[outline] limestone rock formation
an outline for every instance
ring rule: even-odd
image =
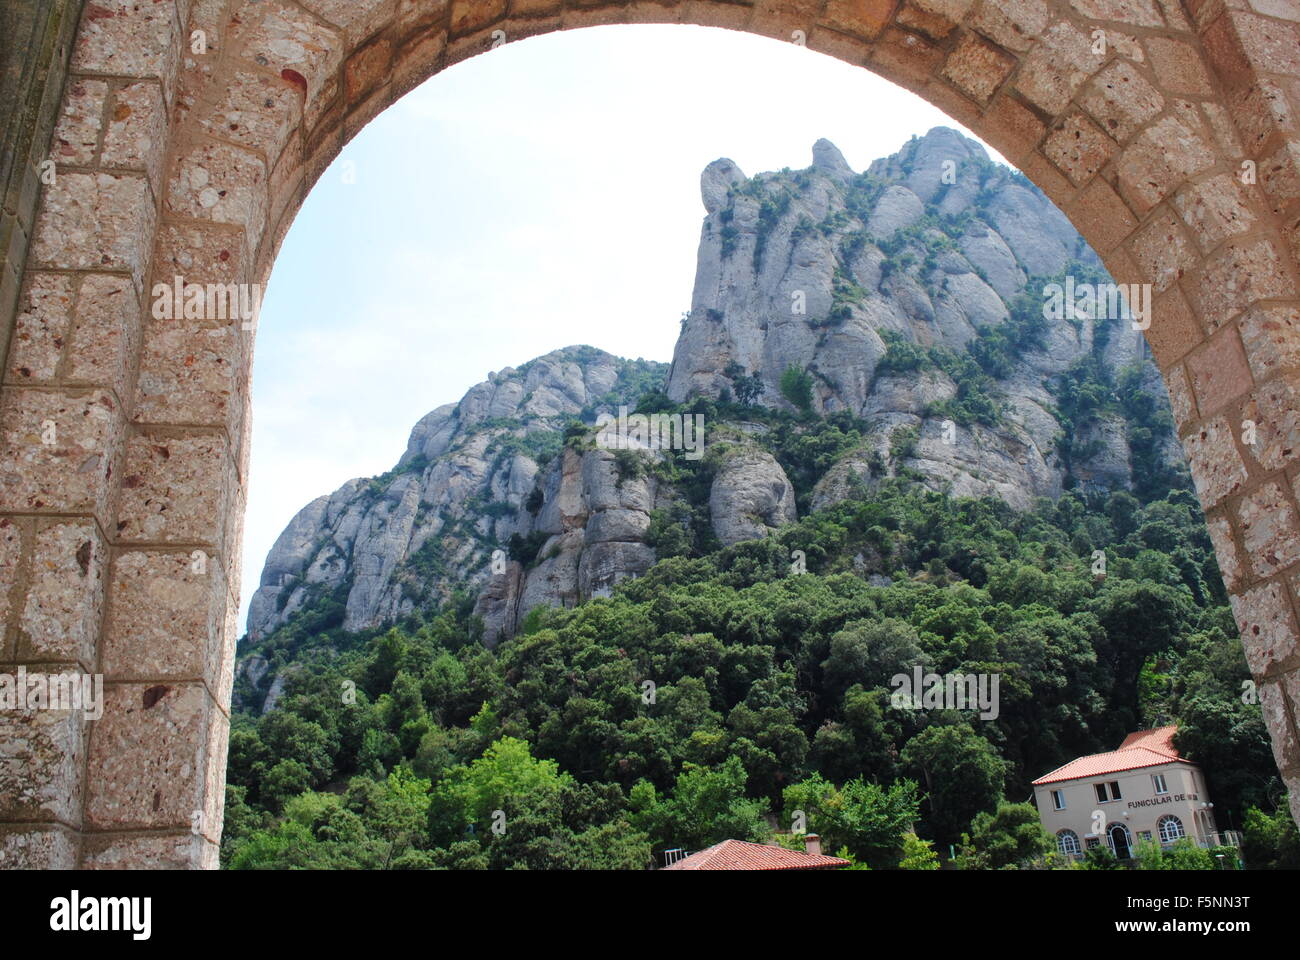
[[[713,164],[703,183],[705,211],[691,311],[676,346],[666,392],[674,400],[735,395],[736,375],[760,378],[764,405],[794,410],[779,384],[791,365],[813,377],[812,409],[822,414],[846,410],[875,424],[870,447],[829,473],[813,501],[821,507],[844,495],[848,476],[864,476],[869,453],[888,459],[895,430],[917,429],[919,440],[903,464],[931,485],[961,495],[996,495],[1021,508],[1038,496],[1059,496],[1068,472],[1099,486],[1128,483],[1129,454],[1122,425],[1116,418],[1073,447],[1093,453],[1066,464],[1056,440],[1061,428],[1049,382],[1104,343],[1104,362],[1112,371],[1143,360],[1145,343],[1127,320],[1104,318],[1049,323],[1042,347],[1030,350],[995,384],[1005,413],[1000,424],[957,423],[944,434],[943,403],[955,399],[963,387],[941,368],[895,373],[881,365],[893,338],[926,350],[935,346],[963,352],[987,329],[1007,322],[1014,299],[1026,293],[1040,309],[1044,280],[1076,266],[1100,271],[1100,262],[1060,211],[1021,175],[992,162],[979,144],[948,128],[936,128],[858,176],[829,142],[818,141],[811,168],[743,178],[727,160],[725,178]]]
[[[672,524],[703,526],[722,547],[765,535],[809,511],[867,492],[884,477],[904,475],[957,496],[997,496],[1019,509],[1071,487],[1130,486],[1134,478],[1129,426],[1115,403],[1101,404],[1068,436],[1061,407],[1074,401],[1062,384],[1084,365],[1133,376],[1165,405],[1163,386],[1128,319],[1082,316],[1030,324],[1042,307],[1044,283],[1065,271],[1104,276],[1098,261],[1061,213],[1021,175],[992,163],[978,143],[939,127],[858,175],[828,140],[815,143],[811,167],[748,178],[730,159],[711,162],[700,177],[705,215],[691,305],[670,365],[622,360],[590,347],[570,347],[499,372],[419,420],[394,470],[378,478],[354,480],[306,505],[280,535],[267,559],[248,617],[253,646],[302,614],[325,609],[344,630],[371,629],[467,594],[489,645],[511,635],[537,605],[572,606],[650,568]],[[595,424],[658,390],[658,404],[705,404],[724,415],[707,424],[704,467],[690,491],[668,453],[635,444],[612,450],[595,441]],[[850,416],[862,440],[796,486],[772,451],[772,410],[801,414],[783,421],[808,430],[828,415]],[[245,686],[278,692],[284,683],[255,650],[239,667]],[[1154,445],[1171,463],[1180,456],[1172,434]]]
[[[710,489],[709,508],[713,529],[719,541],[725,546],[766,536],[768,532],[796,519],[795,494],[791,483],[776,460],[770,454],[760,451],[751,451],[728,458],[717,473]]]
[[[503,625],[512,631],[520,602],[570,602],[607,586],[621,575],[649,566],[653,554],[637,539],[647,526],[654,492],[645,482],[618,484],[610,473],[611,452],[594,450],[580,455],[564,448],[563,430],[569,422],[615,412],[647,375],[653,383],[662,379],[663,364],[621,360],[587,346],[556,351],[516,369],[506,368],[470,390],[459,404],[441,406],[417,422],[395,470],[374,480],[353,480],[304,507],[273,545],[249,609],[249,636],[262,638],[310,604],[332,596],[344,605],[343,628],[353,631],[390,621],[449,598],[458,587],[473,592],[486,587],[481,599],[491,640]],[[525,573],[506,547],[512,539],[539,544],[540,564]],[[493,572],[493,553],[496,567],[510,572],[504,580]]]

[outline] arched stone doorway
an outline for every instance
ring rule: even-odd
[[[1148,340],[1165,379],[1294,811],[1300,816],[1300,655],[1295,617],[1300,577],[1300,310],[1296,295],[1300,227],[1300,9],[1279,0],[796,0],[92,0],[84,5],[55,137],[55,175],[42,191],[0,397],[0,669],[84,670],[105,675],[105,715],[92,726],[53,712],[0,715],[0,740],[12,761],[0,767],[0,847],[9,866],[215,866],[219,840],[237,602],[253,331],[230,319],[154,319],[151,292],[155,283],[250,284],[265,282],[279,244],[306,192],[348,139],[398,97],[444,67],[503,43],[556,30],[611,23],[676,22],[727,27],[799,44],[878,72],[946,111],[1013,161],[1067,213],[1120,283],[1151,283],[1157,298]]]

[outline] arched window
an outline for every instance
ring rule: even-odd
[[[1182,822],[1177,816],[1167,815],[1158,820],[1158,829],[1161,843],[1170,843],[1186,835]]]
[[[1080,855],[1081,851],[1078,835],[1073,831],[1068,829],[1063,829],[1056,834],[1057,839],[1058,849],[1061,853],[1072,856]]]

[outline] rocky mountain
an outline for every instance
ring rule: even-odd
[[[490,578],[492,554],[513,537],[547,532],[568,545],[578,535],[586,543],[618,544],[590,551],[582,570],[581,589],[576,578],[566,594],[558,585],[550,588],[558,600],[597,590],[630,547],[612,516],[599,520],[586,538],[585,522],[628,501],[645,513],[649,508],[644,492],[613,490],[600,471],[563,450],[564,428],[575,420],[589,422],[663,382],[665,364],[620,359],[590,347],[570,347],[490,375],[456,403],[438,407],[417,423],[395,468],[380,478],[350,480],[331,495],[317,498],[301,510],[273,545],[249,609],[249,635],[257,640],[322,598],[332,596],[343,603],[343,628],[356,631],[450,598],[456,586],[475,590]],[[529,597],[543,593],[541,576]]]
[[[1094,315],[1043,318],[1043,285],[1068,274],[1082,282],[1107,280],[1096,257],[1060,212],[1024,177],[991,161],[978,143],[939,127],[859,175],[825,139],[813,146],[813,166],[747,178],[731,160],[716,160],[702,172],[703,223],[694,292],[670,366],[623,360],[589,347],[570,347],[499,372],[418,422],[395,469],[378,478],[354,480],[303,508],[272,547],[252,602],[243,677],[260,691],[274,682],[256,647],[298,617],[356,632],[459,598],[472,598],[488,645],[510,635],[537,605],[574,605],[646,570],[656,559],[759,537],[804,513],[865,492],[882,477],[903,475],[958,496],[997,496],[1018,509],[1071,487],[1122,488],[1181,465],[1162,384],[1128,318]],[[639,436],[614,445],[598,429],[621,409],[705,419],[704,456],[652,448]]]
[[[1022,175],[991,162],[981,145],[948,128],[937,128],[857,176],[832,143],[818,141],[811,169],[746,178],[731,160],[715,160],[702,174],[702,193],[706,209],[690,318],[678,341],[666,392],[675,400],[733,390],[736,368],[761,380],[763,402],[794,409],[779,389],[781,376],[792,365],[813,375],[812,409],[822,414],[844,409],[875,422],[874,441],[831,473],[813,505],[822,507],[838,498],[847,471],[860,471],[864,452],[887,456],[893,431],[902,426],[920,431],[911,465],[928,479],[950,482],[954,495],[995,495],[1020,508],[1037,496],[1059,496],[1071,466],[1082,481],[1105,486],[1129,483],[1129,453],[1117,416],[1093,423],[1084,442],[1099,449],[1068,466],[1058,454],[1059,423],[1051,380],[1100,347],[1103,365],[1115,371],[1142,358],[1146,345],[1130,322],[1105,322],[1104,344],[1093,321],[1049,323],[1039,348],[1024,352],[996,385],[1005,414],[995,424],[925,415],[955,398],[967,385],[939,364],[901,370],[882,365],[891,339],[964,352],[983,332],[1005,323],[1017,298],[1028,296],[1027,310],[1041,310],[1043,283],[1067,270],[1105,278],[1098,259],[1060,211]],[[1154,368],[1147,367],[1147,387],[1163,399],[1164,390]],[[957,438],[943,436],[947,419],[956,419]]]

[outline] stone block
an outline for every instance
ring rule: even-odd
[[[1248,362],[1256,380],[1263,383],[1280,370],[1300,370],[1300,308],[1281,305],[1256,305],[1247,310],[1238,325]]]
[[[85,811],[87,826],[98,831],[151,829],[188,831],[205,804],[206,746],[215,708],[206,688],[199,682],[181,683],[126,683],[105,685],[105,715],[95,723],[89,746],[89,764],[95,775],[88,784]],[[87,850],[88,866],[94,858],[93,848]]]
[[[217,323],[183,320],[151,320],[146,328],[134,412],[134,421],[145,424],[178,424],[216,427],[226,430],[236,448],[242,432],[243,407],[240,392],[248,388],[244,362],[241,324],[237,322]]]
[[[1247,472],[1234,443],[1232,427],[1225,418],[1220,417],[1202,424],[1202,428],[1184,437],[1184,444],[1194,483],[1203,507],[1207,511],[1227,497],[1239,492],[1245,487]]]
[[[1143,129],[1150,120],[1164,109],[1165,101],[1157,89],[1151,85],[1135,64],[1126,60],[1115,60],[1100,71],[1081,96],[1080,103],[1106,132],[1117,141],[1125,142]]]
[[[1201,250],[1208,252],[1224,240],[1249,230],[1256,221],[1256,216],[1251,210],[1248,197],[1238,178],[1227,174],[1221,174],[1187,186],[1176,193],[1172,199],[1172,204],[1187,225]]]
[[[108,483],[113,457],[121,450],[123,427],[121,411],[109,392],[102,390],[63,392],[9,387],[0,392],[0,512],[78,514],[92,514],[106,524],[109,489]]]
[[[1243,570],[1229,518],[1226,513],[1215,513],[1207,517],[1207,528],[1211,537],[1219,567],[1225,586],[1230,591],[1237,589],[1240,583]]]
[[[46,190],[34,234],[30,255],[32,266],[69,270],[125,271],[130,274],[137,287],[142,286],[156,221],[156,214],[145,177],[129,173],[72,173],[60,174]]]
[[[1213,151],[1197,132],[1173,116],[1165,116],[1146,127],[1132,142],[1115,162],[1115,167],[1119,190],[1136,213],[1144,214],[1194,175],[1212,166],[1216,161]]]
[[[1284,379],[1275,379],[1257,387],[1253,400],[1243,411],[1243,416],[1255,424],[1256,441],[1250,447],[1251,453],[1267,471],[1278,470],[1291,463],[1300,449],[1300,399],[1291,383]]]
[[[1198,306],[1201,319],[1209,331],[1216,330],[1244,310],[1261,300],[1282,299],[1294,295],[1294,289],[1288,278],[1280,256],[1269,239],[1247,238],[1227,240],[1214,255],[1207,259],[1198,277],[1193,278],[1193,302]]]
[[[1253,676],[1259,680],[1278,672],[1278,666],[1291,661],[1296,651],[1296,629],[1287,592],[1278,579],[1264,583],[1244,593],[1230,597],[1235,619],[1241,631],[1246,660]]]
[[[122,399],[140,348],[140,304],[135,289],[126,276],[107,274],[89,274],[82,277],[78,293],[75,314],[76,324],[66,351],[64,382],[69,385],[86,384],[111,388]]]
[[[1015,68],[1015,59],[1004,51],[973,34],[967,34],[961,38],[946,60],[941,74],[970,97],[981,103],[987,103]]]
[[[38,527],[35,534],[26,597],[18,624],[17,654],[20,659],[67,663],[76,662],[89,673],[97,661],[97,642],[102,616],[108,551],[93,521],[70,519]]]
[[[176,552],[132,550],[118,554],[113,563],[111,593],[101,661],[108,682],[155,680],[173,682],[201,680],[214,690],[221,687],[228,602],[225,576],[219,559],[200,550]]]
[[[55,381],[63,349],[69,338],[73,320],[74,294],[74,278],[68,275],[28,272],[19,302],[9,349],[9,360],[6,381],[13,383],[46,383]]]
[[[167,117],[161,88],[155,81],[141,81],[123,86],[115,91],[110,105],[101,161],[104,168],[140,170],[146,173],[151,183],[158,185],[166,147]]]
[[[1171,211],[1163,210],[1152,218],[1135,236],[1131,245],[1133,259],[1156,293],[1162,293],[1182,278],[1183,274],[1199,260],[1199,254],[1180,221]]]
[[[160,82],[169,102],[173,93],[181,50],[173,3],[142,3],[135,0],[92,0],[85,5],[71,58],[71,69],[76,72],[110,75],[115,77],[154,78]]]
[[[1241,531],[1243,552],[1257,577],[1265,578],[1300,559],[1300,530],[1294,509],[1279,483],[1269,482],[1242,497],[1237,506],[1237,527]]]
[[[104,107],[108,92],[107,81],[84,78],[71,78],[66,86],[59,120],[55,129],[50,155],[57,163],[78,166],[92,166],[95,160],[102,126]]]

